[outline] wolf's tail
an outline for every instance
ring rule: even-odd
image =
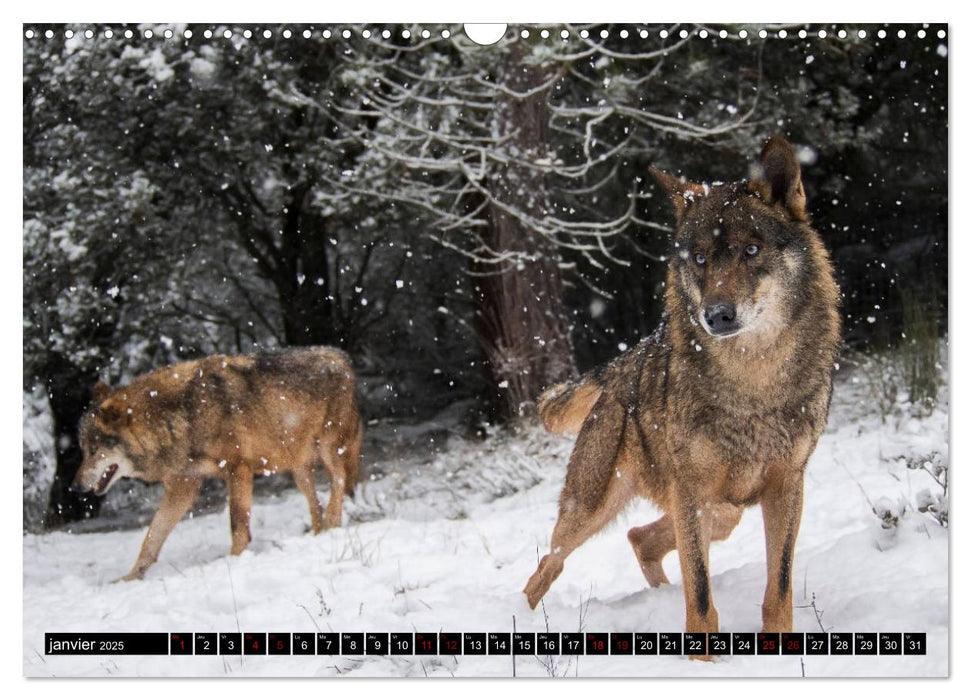
[[[577,433],[602,393],[604,387],[600,379],[591,372],[584,375],[577,380],[556,385],[545,391],[538,399],[537,406],[542,423],[547,430],[556,434]]]

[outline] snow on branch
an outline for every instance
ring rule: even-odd
[[[644,43],[582,38],[574,25],[564,48],[514,39],[486,52],[455,37],[451,42],[434,38],[409,47],[375,39],[365,51],[355,48],[337,56],[338,64],[326,93],[308,95],[291,86],[270,89],[271,98],[317,111],[334,125],[334,145],[359,151],[353,168],[322,176],[322,186],[333,198],[375,199],[407,206],[429,218],[431,238],[480,265],[505,266],[522,255],[487,245],[484,238],[497,212],[560,249],[577,253],[595,269],[604,264],[630,265],[614,252],[614,242],[622,237],[635,254],[658,258],[628,235],[632,229],[668,232],[667,227],[644,220],[637,180],[625,200],[616,187],[622,164],[652,152],[657,136],[691,140],[724,138],[733,131],[748,128],[758,110],[761,78],[761,50],[754,96],[744,110],[714,122],[673,113],[671,100],[661,101],[654,108],[644,106],[666,60],[683,50],[693,34],[680,38],[680,24],[669,28],[672,41],[649,51],[624,50]],[[612,62],[622,62],[625,67],[603,72]]]

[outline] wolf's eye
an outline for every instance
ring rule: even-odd
[[[695,253],[694,258],[695,262],[699,265],[704,265],[706,262],[706,257],[701,253]]]
[[[749,257],[753,257],[757,255],[760,251],[760,247],[756,244],[748,244],[745,249],[745,254]]]

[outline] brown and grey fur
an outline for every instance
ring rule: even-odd
[[[751,182],[709,186],[687,183],[652,168],[653,176],[672,198],[677,221],[666,281],[664,320],[654,334],[620,357],[573,382],[551,388],[538,400],[541,419],[552,432],[578,432],[561,497],[550,549],[525,587],[530,607],[535,607],[561,571],[567,556],[610,521],[636,495],[652,500],[666,513],[659,521],[629,530],[628,537],[648,582],[654,586],[667,582],[660,560],[676,547],[683,573],[687,631],[717,632],[719,617],[711,600],[708,561],[709,542],[729,536],[746,506],[761,504],[765,525],[768,577],[762,609],[763,631],[792,631],[792,566],[801,515],[805,466],[826,423],[840,333],[837,289],[830,260],[819,235],[809,225],[798,162],[791,144],[776,136],[766,142]],[[716,335],[709,330],[704,310],[724,302],[737,308],[738,332]]]
[[[344,493],[352,494],[357,481],[362,429],[357,407],[354,372],[345,353],[323,346],[244,356],[213,356],[157,370],[113,390],[99,382],[95,389],[93,405],[81,421],[80,438],[84,460],[74,480],[74,489],[104,493],[123,476],[164,484],[164,496],[145,537],[138,559],[125,580],[141,578],[157,558],[165,539],[191,506],[205,478],[218,478],[228,483],[232,554],[240,554],[251,540],[250,525],[253,475],[288,471],[307,500],[313,533],[340,525]],[[331,497],[325,513],[318,500],[313,471],[321,463],[331,478]]]

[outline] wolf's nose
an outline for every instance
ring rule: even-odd
[[[78,473],[72,480],[68,487],[68,490],[73,493],[84,493],[90,491],[90,488],[84,485],[80,478],[80,473]]]
[[[736,329],[736,310],[734,305],[726,303],[716,303],[706,308],[704,312],[704,319],[714,334],[725,333]]]

